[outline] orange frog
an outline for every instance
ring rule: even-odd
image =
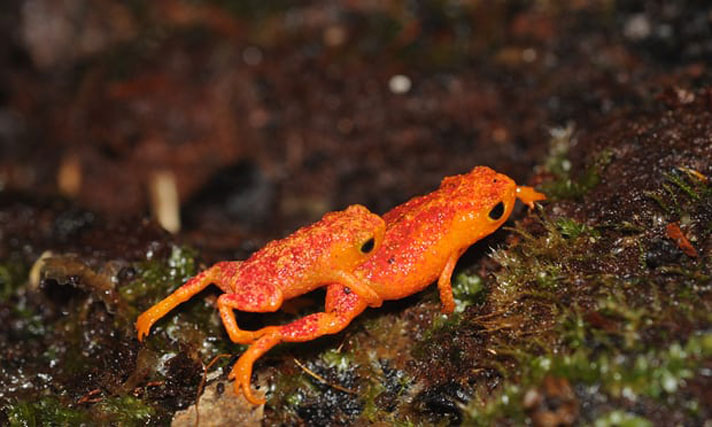
[[[283,301],[311,291],[321,286],[336,282],[343,284],[371,305],[379,306],[382,300],[379,295],[351,274],[352,270],[374,252],[381,244],[385,227],[384,221],[363,206],[353,205],[342,211],[329,213],[316,223],[302,228],[285,238],[271,242],[244,261],[227,261],[216,264],[192,278],[170,295],[141,314],[136,321],[139,342],[147,335],[152,325],[179,304],[186,301],[213,282],[225,293],[218,298],[217,303],[223,323],[231,340],[236,343],[251,344],[258,335],[238,328],[233,310],[252,312],[273,312],[280,308]]]
[[[374,303],[365,299],[347,283],[336,281],[327,287],[325,312],[316,313],[282,326],[268,326],[252,333],[257,340],[241,356],[228,376],[235,379],[235,390],[238,395],[241,388],[246,398],[255,405],[265,401],[254,396],[250,387],[253,364],[263,354],[280,342],[301,342],[341,331],[369,305],[376,306],[383,300],[394,300],[418,293],[437,279],[444,314],[454,310],[451,276],[458,259],[470,245],[492,233],[509,218],[517,198],[532,208],[535,201],[544,200],[545,196],[530,187],[518,186],[513,180],[486,167],[475,167],[470,173],[444,178],[439,188],[430,194],[412,199],[385,214],[386,229],[382,244],[364,261],[354,269],[353,275],[364,287],[374,291],[378,296]]]

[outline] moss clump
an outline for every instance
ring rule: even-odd
[[[693,335],[684,345],[674,342],[668,348],[648,350],[644,353],[619,351],[610,348],[608,352],[596,355],[596,351],[588,347],[580,347],[572,355],[542,356],[532,360],[529,375],[535,382],[546,375],[551,374],[589,385],[598,384],[603,392],[615,398],[623,397],[634,400],[639,396],[658,398],[667,393],[674,393],[686,379],[691,379],[703,361],[712,355],[712,334]]]
[[[362,405],[359,419],[366,423],[387,422],[392,425],[395,421],[391,413],[400,402],[400,397],[409,389],[412,379],[404,371],[392,368],[386,359],[377,359],[375,353],[363,354],[356,349],[348,352],[342,352],[331,349],[324,352],[321,358],[329,367],[343,374],[349,371],[355,372],[358,379],[354,391],[358,393],[358,398]]]
[[[554,223],[562,236],[562,237],[570,239],[575,239],[584,234],[593,239],[599,238],[600,233],[594,228],[570,218],[563,217],[555,220]]]
[[[151,421],[155,413],[154,408],[131,396],[123,396],[119,397],[113,397],[105,399],[92,408],[93,419],[103,424],[113,424],[130,426],[133,425],[145,425]]]
[[[93,425],[122,425],[126,426],[143,425],[150,422],[155,412],[154,408],[143,403],[135,397],[127,396],[105,398],[95,405],[88,407],[74,407],[63,402],[59,398],[46,396],[34,401],[22,401],[6,406],[3,410],[8,419],[9,425],[14,426],[30,427],[47,425],[58,426]]]
[[[503,306],[523,297],[536,297],[555,300],[557,291],[563,290],[567,282],[575,278],[576,267],[591,260],[594,255],[589,250],[589,245],[597,239],[599,235],[593,228],[579,223],[572,218],[559,218],[553,222],[540,210],[539,224],[544,228],[544,234],[537,236],[532,235],[522,227],[511,229],[522,237],[523,242],[513,250],[502,249],[495,252],[492,257],[502,266],[502,270],[494,274],[497,282],[491,295],[496,305]]]
[[[490,397],[484,405],[480,399],[474,398],[465,410],[465,424],[490,425],[497,419],[505,418],[522,421],[528,417],[522,404],[526,391],[538,387],[546,376],[565,378],[572,383],[597,386],[595,393],[603,393],[610,399],[624,398],[634,400],[641,396],[658,398],[675,393],[684,381],[693,377],[704,360],[712,356],[712,334],[702,334],[691,337],[686,344],[674,343],[667,349],[651,350],[643,354],[632,352],[620,352],[610,348],[604,353],[587,346],[580,347],[571,354],[549,354],[533,358],[523,363],[519,383],[507,383],[495,398]]]
[[[657,191],[648,191],[643,194],[656,202],[665,212],[669,217],[680,219],[688,216],[690,212],[694,212],[696,206],[709,208],[712,207],[712,185],[709,185],[709,179],[695,171],[684,167],[677,167],[672,172],[664,174],[665,181]],[[707,228],[706,232],[709,234],[712,229],[712,225],[706,224]]]
[[[484,293],[483,295],[484,286],[482,278],[473,274],[462,273],[456,274],[452,281],[453,289],[453,294],[456,304],[454,313],[461,313],[469,306],[483,299]]]
[[[6,301],[22,285],[27,282],[27,276],[29,271],[28,267],[18,260],[13,260],[12,257],[0,264],[0,302]]]
[[[164,260],[159,259],[146,261],[138,265],[137,269],[140,273],[139,278],[121,288],[120,293],[123,299],[134,305],[140,305],[139,309],[144,309],[159,301],[191,277],[197,273],[196,252],[190,248],[173,246],[169,257]]]
[[[321,354],[321,358],[329,368],[334,368],[342,372],[350,368],[353,363],[353,354],[348,352],[342,352],[335,349],[330,349]]]
[[[593,423],[593,427],[652,427],[653,423],[647,419],[630,413],[618,410],[615,410],[607,413],[597,418]]]
[[[344,352],[330,348],[323,352],[315,359],[302,365],[298,363],[300,371],[297,375],[290,373],[281,374],[276,380],[270,402],[286,409],[281,415],[282,421],[289,424],[301,418],[313,423],[323,423],[328,411],[340,420],[352,422],[363,411],[364,384],[363,378],[360,374],[362,366],[354,362],[355,354],[351,351]]]
[[[8,419],[9,425],[13,426],[31,427],[49,425],[65,426],[87,424],[90,420],[89,415],[81,409],[71,408],[64,404],[54,397],[43,397],[38,400],[28,401],[19,401],[13,404],[6,406],[3,410]]]
[[[406,406],[403,396],[408,393],[413,382],[413,378],[404,371],[399,369],[395,369],[388,360],[384,360],[373,361],[369,366],[370,370],[367,374],[366,379],[368,382],[365,395],[365,405],[360,419],[367,421],[369,424],[380,423],[385,423],[389,425],[403,424],[403,420],[394,416],[394,412],[398,406]]]

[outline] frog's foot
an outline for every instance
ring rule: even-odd
[[[228,377],[235,380],[234,387],[235,392],[238,396],[241,392],[247,400],[254,405],[263,405],[267,400],[255,396],[252,391],[250,383],[254,362],[266,352],[280,342],[279,334],[271,333],[261,337],[243,353],[234,366]]]
[[[239,396],[242,393],[247,401],[254,405],[258,406],[266,403],[266,399],[256,397],[253,393],[251,389],[250,381],[252,366],[246,366],[236,363],[228,377],[228,379],[234,379],[234,393]]]
[[[187,284],[180,288],[170,295],[154,305],[140,315],[137,319],[135,324],[138,335],[138,340],[141,341],[148,335],[153,324],[162,318],[170,311],[178,305],[188,299],[195,293],[193,289],[187,288],[186,285],[193,286],[195,282],[191,279]],[[203,289],[210,282],[201,281],[200,284]]]
[[[534,202],[539,201],[546,200],[546,196],[542,193],[538,192],[531,187],[525,186],[517,186],[516,191],[516,196],[524,203],[530,207],[528,208],[534,208]]]
[[[149,334],[151,327],[155,321],[155,319],[152,319],[149,311],[143,313],[138,317],[135,325],[138,333],[138,340],[141,341]]]

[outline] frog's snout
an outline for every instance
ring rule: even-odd
[[[527,204],[530,208],[534,208],[534,202],[539,201],[546,200],[546,195],[542,193],[536,191],[533,187],[523,186],[517,186],[516,191],[516,195],[523,203]]]

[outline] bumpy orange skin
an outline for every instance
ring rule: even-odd
[[[517,186],[513,180],[486,167],[476,167],[470,173],[445,178],[439,188],[430,194],[412,199],[385,214],[386,230],[383,242],[375,252],[355,269],[353,275],[385,300],[400,299],[420,291],[437,279],[444,312],[451,313],[454,308],[450,277],[458,259],[469,246],[493,232],[507,220],[511,213],[517,198],[532,208],[535,201],[544,200],[545,196],[529,187]],[[342,283],[335,282],[327,288],[325,312],[310,315],[283,326],[264,328],[257,332],[261,337],[239,358],[229,377],[235,379],[236,393],[241,388],[248,400],[256,404],[264,402],[252,395],[249,384],[254,361],[278,343],[308,341],[323,335],[338,333],[370,304]],[[501,212],[494,209],[502,202]]]

